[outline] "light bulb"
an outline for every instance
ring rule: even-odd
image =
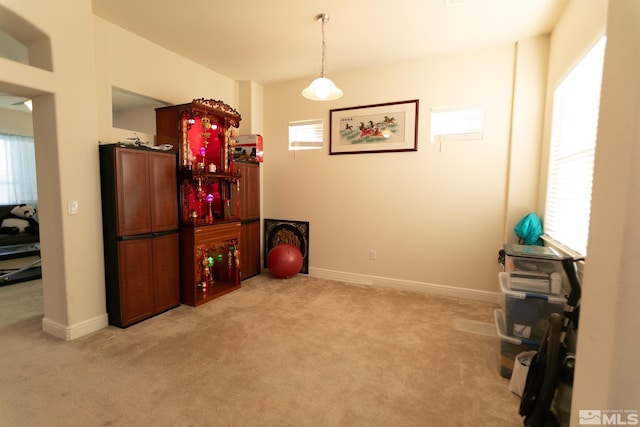
[[[343,95],[343,91],[336,87],[336,86],[330,79],[323,77],[319,77],[312,82],[309,86],[302,91],[302,95],[307,98],[313,100],[334,100],[339,98]]]

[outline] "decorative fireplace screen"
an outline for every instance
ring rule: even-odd
[[[278,244],[290,244],[299,248],[303,258],[303,265],[300,273],[308,274],[309,231],[309,222],[299,221],[280,220],[270,219],[264,219],[264,267],[267,268],[266,262],[269,251]]]

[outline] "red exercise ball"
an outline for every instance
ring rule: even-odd
[[[273,277],[286,279],[295,276],[301,269],[303,265],[303,258],[300,251],[296,246],[289,244],[278,244],[270,250],[267,256],[267,266]]]

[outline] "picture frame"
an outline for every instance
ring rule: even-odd
[[[417,151],[418,120],[419,114],[419,99],[336,109],[330,110],[330,154],[350,154],[413,151]]]

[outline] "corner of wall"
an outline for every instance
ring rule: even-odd
[[[107,327],[108,325],[108,316],[105,312],[105,314],[71,325],[67,326],[60,323],[44,317],[42,320],[42,325],[43,331],[55,337],[66,341],[70,341]]]

